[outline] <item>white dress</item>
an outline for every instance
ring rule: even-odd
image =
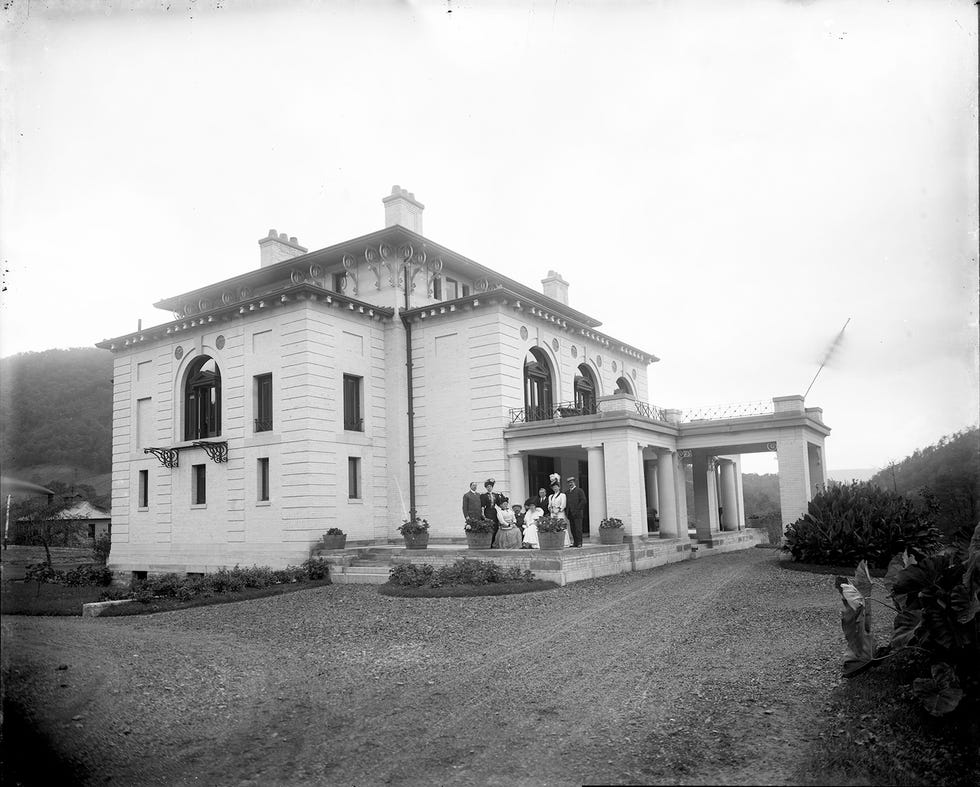
[[[536,508],[532,511],[525,512],[524,525],[523,543],[533,548],[539,548],[538,529],[537,530],[536,520],[545,514],[540,508]]]

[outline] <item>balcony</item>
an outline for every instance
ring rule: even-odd
[[[615,399],[583,404],[571,402],[561,403],[550,406],[511,408],[509,412],[510,424],[573,418],[587,416],[617,413],[635,413],[642,417],[661,422],[667,422],[666,409],[626,397],[616,397]]]

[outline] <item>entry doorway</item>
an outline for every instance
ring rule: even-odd
[[[589,486],[588,461],[578,460],[578,474],[577,481],[578,485],[588,496]],[[582,525],[583,535],[589,535],[590,531],[589,506],[587,505],[584,512]]]
[[[555,467],[556,463],[553,457],[529,454],[528,459],[528,496],[537,498],[539,489],[545,489],[547,495],[551,493],[549,477],[552,473],[556,472]]]

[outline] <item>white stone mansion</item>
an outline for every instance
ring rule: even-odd
[[[540,293],[422,236],[422,204],[397,185],[384,200],[386,226],[376,232],[312,252],[275,230],[259,241],[261,266],[240,275],[156,303],[176,316],[166,324],[101,342],[114,353],[114,397],[111,567],[117,572],[200,572],[237,564],[279,567],[304,561],[313,543],[331,526],[348,533],[348,546],[401,542],[396,529],[411,509],[430,522],[432,541],[464,541],[460,501],[470,481],[491,477],[514,504],[543,486],[550,472],[577,477],[588,496],[591,533],[606,515],[624,519],[630,550],[652,542],[690,543],[683,464],[693,464],[695,542],[711,545],[744,528],[739,454],[777,451],[783,522],[795,521],[824,477],[823,444],[829,431],[818,408],[806,408],[801,396],[776,397],[769,406],[740,412],[684,413],[647,404],[648,368],[655,355],[598,331],[601,322],[568,306],[568,283],[551,270]],[[659,514],[659,528],[652,532],[653,508]]]

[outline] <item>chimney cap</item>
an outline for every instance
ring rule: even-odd
[[[402,199],[414,205],[420,209],[424,209],[424,205],[417,200],[414,194],[396,184],[392,187],[391,194],[383,198],[382,201],[386,205],[397,200]]]

